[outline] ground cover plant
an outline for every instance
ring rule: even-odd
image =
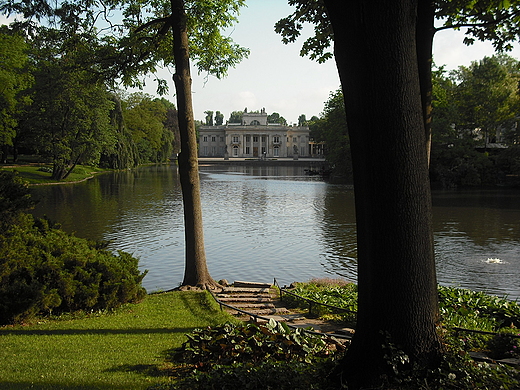
[[[47,317],[25,326],[5,326],[0,328],[0,389],[111,389],[145,389],[154,384],[170,382],[165,357],[168,349],[179,347],[186,339],[186,334],[197,328],[203,328],[233,321],[228,314],[220,310],[207,292],[195,292],[191,291],[154,294],[146,296],[140,304],[127,304],[113,311],[67,314],[57,317]]]
[[[333,385],[325,380],[336,364],[332,357],[341,355],[346,350],[346,345],[335,339],[307,333],[302,329],[291,329],[285,324],[271,320],[267,323],[259,325],[254,323],[240,324],[226,324],[221,326],[197,330],[188,335],[188,340],[179,348],[172,352],[170,359],[176,368],[177,381],[172,384],[153,387],[157,389],[276,389],[325,389]]]
[[[520,332],[517,328],[520,315],[520,306],[515,302],[474,291],[450,287],[439,286],[439,297],[443,324],[439,329],[445,342],[445,353],[439,368],[435,371],[409,365],[408,357],[392,342],[391,335],[383,335],[389,372],[386,389],[520,389],[520,378],[518,370],[507,366],[476,362],[467,352],[474,351],[484,352],[494,358],[517,357],[518,339],[514,337]],[[303,362],[294,365],[294,370],[287,367],[281,368],[278,362],[267,359],[259,370],[253,370],[242,364],[218,366],[209,373],[197,372],[194,376],[183,379],[184,386],[171,388],[190,388],[189,386],[201,386],[196,388],[217,388],[215,380],[224,381],[229,389],[239,389],[244,383],[255,383],[255,388],[268,389],[274,385],[257,379],[267,370],[266,366],[270,366],[272,370],[278,370],[279,388],[290,388],[293,379],[305,377],[305,382],[299,382],[294,388],[328,389],[331,384],[324,378],[332,372],[336,355],[331,354],[329,358],[312,367]],[[296,283],[291,290],[300,296],[330,305],[352,309],[356,308],[357,294],[355,284],[333,279],[317,279],[302,283]],[[319,315],[324,319],[350,320],[351,314],[334,313],[332,309],[324,307],[318,310],[313,309],[313,315]],[[284,294],[284,302],[308,311],[309,302]],[[475,333],[468,333],[460,331],[461,324],[471,329],[498,332],[498,335]],[[236,380],[237,376],[251,374],[250,382],[246,379]],[[220,348],[224,350],[227,344],[224,340]],[[315,383],[312,378],[321,378]]]

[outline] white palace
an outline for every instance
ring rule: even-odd
[[[285,126],[278,124],[268,123],[265,108],[259,113],[250,113],[244,112],[241,123],[230,123],[218,126],[199,126],[199,157],[239,157],[248,158],[309,157],[309,128],[305,126]]]

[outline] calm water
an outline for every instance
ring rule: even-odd
[[[207,263],[214,279],[265,281],[270,282],[276,277],[282,285],[315,277],[342,277],[356,281],[356,252],[354,194],[348,186],[328,184],[314,177],[305,176],[304,167],[201,166],[202,199]],[[140,268],[150,270],[143,283],[148,291],[173,288],[182,281],[184,266],[184,236],[181,193],[176,166],[152,166],[132,171],[103,174],[82,184],[34,187],[34,194],[42,199],[34,212],[37,216],[45,215],[61,223],[65,230],[75,232],[77,236],[111,241],[111,248],[125,250],[140,258]],[[442,284],[466,287],[520,299],[520,191],[504,190],[481,191],[447,191],[434,193],[434,224],[438,278]]]

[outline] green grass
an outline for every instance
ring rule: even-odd
[[[144,389],[154,384],[167,383],[170,379],[163,373],[166,352],[181,345],[186,339],[185,335],[194,329],[232,321],[232,317],[220,310],[207,292],[174,292],[150,295],[140,304],[127,305],[113,314],[95,314],[79,316],[63,316],[57,319],[45,319],[28,326],[1,327],[0,333],[0,389]]]
[[[27,180],[29,184],[42,184],[65,183],[69,183],[81,181],[91,177],[95,173],[103,172],[104,170],[99,168],[79,165],[75,167],[72,173],[65,179],[59,182],[51,179],[51,173],[42,171],[39,169],[43,167],[52,168],[51,164],[42,164],[10,166],[1,167],[0,169],[12,171],[14,170],[19,172],[21,177]]]

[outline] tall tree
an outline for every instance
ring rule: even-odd
[[[81,28],[90,36],[97,31],[91,27],[101,19],[106,23],[101,30],[105,34],[93,40],[100,73],[129,85],[138,86],[143,84],[140,76],[154,72],[158,65],[175,66],[174,82],[176,90],[181,148],[179,155],[179,167],[184,205],[186,245],[186,266],[183,284],[212,288],[215,284],[207,271],[202,230],[196,137],[191,98],[191,78],[189,68],[190,58],[195,59],[198,70],[207,72],[219,78],[224,77],[228,70],[248,55],[249,51],[234,43],[231,38],[222,35],[221,31],[234,23],[240,7],[245,4],[245,0],[196,0],[144,1],[138,0],[92,1],[88,0],[72,1],[33,1],[3,0],[0,4],[0,11],[21,14],[29,20],[33,17],[49,17],[54,21],[59,20],[62,31],[76,31]],[[168,88],[165,80],[158,80],[158,90],[164,94]]]
[[[205,116],[205,121],[207,126],[213,126],[213,111],[208,111],[210,110],[206,111],[205,110],[206,118]]]
[[[230,114],[229,123],[241,123],[242,119],[243,111],[234,111]]]
[[[219,126],[223,124],[224,119],[224,115],[219,111],[216,111],[215,116],[215,125]]]
[[[307,124],[307,120],[305,114],[301,114],[298,119],[298,126],[306,126]]]
[[[428,166],[430,150],[432,81],[431,74],[433,36],[440,29],[467,27],[468,43],[473,39],[490,39],[497,49],[509,49],[511,41],[520,36],[520,1],[495,2],[491,0],[461,1],[401,0],[390,3],[382,1],[287,0],[297,8],[292,15],[279,21],[275,27],[286,44],[298,38],[305,22],[314,24],[315,34],[303,43],[301,54],[321,62],[333,57],[328,47],[334,41],[334,54],[342,83],[351,142],[356,198],[356,215],[358,238],[358,265],[359,299],[358,330],[346,357],[345,374],[351,387],[369,386],[379,381],[385,365],[381,348],[382,340],[378,337],[379,331],[388,331],[395,342],[401,346],[414,362],[434,366],[441,348],[434,328],[437,319],[436,282],[430,217],[431,203],[428,181]],[[439,29],[434,26],[435,18],[443,18],[444,24]]]
[[[431,217],[431,200],[428,176],[428,163],[420,92],[421,88],[416,47],[417,8],[420,1],[397,0],[391,4],[383,0],[350,2],[346,4],[338,0],[325,0],[334,36],[334,53],[342,85],[351,144],[354,179],[358,250],[358,310],[356,334],[346,354],[344,375],[351,389],[379,385],[387,369],[384,357],[385,333],[406,352],[413,362],[434,367],[440,355],[441,345],[436,332],[438,317],[437,292]]]
[[[455,73],[457,85],[456,89],[457,103],[460,122],[456,124],[472,130],[479,128],[483,135],[482,140],[483,146],[487,147],[488,143],[493,141],[500,142],[501,136],[500,132],[507,127],[512,127],[512,121],[517,117],[519,110],[518,77],[510,72],[505,64],[501,63],[501,57],[484,57],[480,62],[474,62],[468,67],[460,67]],[[507,59],[502,57],[503,62]]]
[[[6,26],[2,26],[0,33],[0,124],[0,145],[2,157],[2,162],[7,162],[8,149],[12,146],[16,135],[17,117],[17,112],[25,105],[30,102],[28,96],[20,93],[31,85],[32,77],[28,71],[28,57],[27,53],[28,49],[23,37],[10,31]]]
[[[65,38],[59,31],[51,29],[40,29],[38,36],[31,40],[33,54],[36,59],[34,73],[35,82],[31,91],[33,102],[20,129],[27,134],[31,134],[41,153],[52,158],[53,165],[52,179],[61,180],[67,177],[78,163],[89,163],[99,161],[99,156],[106,144],[114,141],[114,129],[110,126],[109,113],[113,106],[105,84],[95,78],[87,68],[81,68],[77,65],[89,51],[87,43],[79,35],[69,34]]]
[[[352,166],[349,137],[345,111],[344,97],[342,91],[338,90],[330,94],[329,98],[320,117],[311,122],[310,126],[311,134],[315,141],[320,142],[325,142],[327,149],[326,155],[328,161],[333,168],[333,175],[342,180],[352,182]]]
[[[279,115],[281,114],[275,112],[269,115],[268,115],[267,119],[268,123],[275,123],[283,125],[287,125],[287,122],[285,118]]]
[[[490,40],[497,51],[507,51],[512,49],[511,42],[520,39],[520,0],[506,1],[484,0],[431,0],[419,3],[417,10],[418,26],[416,33],[418,65],[421,84],[421,98],[426,137],[425,144],[429,157],[431,146],[432,103],[432,62],[433,40],[436,33],[446,29],[455,29],[466,28],[466,36],[463,43],[471,44],[476,40]],[[289,16],[278,21],[275,26],[275,31],[281,34],[283,43],[294,42],[300,35],[305,23],[310,23],[314,25],[314,35],[306,39],[300,52],[302,56],[308,55],[312,59],[321,63],[333,57],[330,50],[332,38],[332,29],[325,9],[323,0],[288,0],[289,4],[296,7],[295,11]],[[436,20],[441,21],[440,25],[436,27]]]

